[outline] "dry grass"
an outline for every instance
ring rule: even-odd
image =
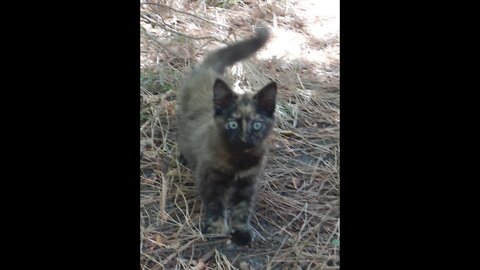
[[[340,188],[339,181],[339,65],[338,0],[274,1],[181,1],[177,0],[141,5],[141,105],[142,109],[141,144],[141,269],[339,269],[339,246],[340,230],[339,207]],[[196,194],[191,171],[178,163],[176,157],[175,89],[183,74],[209,50],[252,34],[254,24],[262,22],[272,27],[273,37],[265,48],[254,58],[235,65],[230,71],[236,90],[257,89],[270,80],[275,80],[279,86],[277,113],[277,124],[272,137],[271,151],[264,175],[260,180],[261,186],[252,222],[256,232],[255,240],[250,247],[237,247],[224,237],[208,242],[201,233],[202,204]]]

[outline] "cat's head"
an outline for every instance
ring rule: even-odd
[[[231,88],[221,79],[217,79],[214,84],[213,89],[214,118],[221,133],[224,139],[231,147],[239,150],[250,149],[262,143],[268,136],[274,124],[274,116],[276,101],[277,86],[275,82],[271,82],[265,86],[254,95],[248,94],[239,95],[233,92]]]

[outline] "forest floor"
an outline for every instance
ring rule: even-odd
[[[185,1],[176,0],[143,2],[140,6],[141,18],[141,210],[141,241],[140,252],[142,269],[340,269],[340,174],[339,128],[340,124],[339,45],[339,0],[231,1]],[[276,121],[265,171],[260,179],[260,186],[252,222],[255,232],[254,241],[247,247],[236,246],[226,237],[208,241],[201,232],[203,210],[201,201],[195,191],[194,180],[190,169],[181,165],[177,160],[175,105],[175,89],[185,73],[209,51],[252,35],[255,25],[265,24],[272,30],[272,37],[264,48],[253,57],[229,68],[227,73],[233,80],[236,90],[258,89],[271,80],[276,81],[278,86]]]

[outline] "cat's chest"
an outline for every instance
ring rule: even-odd
[[[216,164],[223,168],[225,170],[235,175],[235,178],[242,178],[250,176],[255,175],[260,171],[263,166],[264,160],[264,155],[263,151],[241,152],[222,152],[223,153],[218,153],[215,159],[217,160]]]
[[[255,152],[257,153],[237,153],[231,156],[229,161],[234,171],[235,179],[244,178],[257,175],[261,169],[263,164],[263,160],[264,156],[263,153]]]
[[[250,170],[254,168],[257,168],[260,164],[262,159],[262,155],[257,153],[253,154],[247,153],[235,153],[230,155],[229,163],[235,170],[236,171],[243,171]]]

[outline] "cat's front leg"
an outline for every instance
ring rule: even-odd
[[[250,218],[252,213],[256,189],[256,177],[252,176],[250,177],[240,178],[235,181],[232,187],[232,193],[230,199],[232,214],[231,230],[230,233],[232,237],[232,241],[238,245],[247,245],[253,240],[253,234],[250,222]]]
[[[226,234],[227,232],[226,216],[225,211],[225,194],[233,177],[233,176],[218,170],[212,169],[208,169],[200,176],[198,189],[205,207],[205,225],[204,232],[208,234]]]

